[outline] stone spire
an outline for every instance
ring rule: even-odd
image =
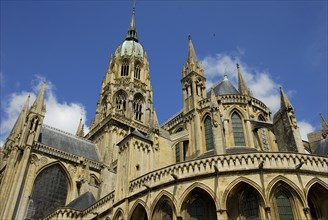
[[[284,109],[288,109],[286,110],[294,109],[289,100],[282,87],[280,87],[281,104],[281,107],[279,108]]]
[[[80,118],[80,121],[76,132],[76,136],[81,137],[85,136],[84,135],[84,125],[82,121],[82,118]]]
[[[322,134],[323,138],[324,138],[328,137],[328,127],[327,123],[324,118],[322,114],[323,113],[320,113],[320,117],[322,129]]]
[[[24,124],[25,123],[28,111],[29,105],[30,96],[29,95],[24,105],[20,114],[17,119],[17,120],[10,134],[9,138],[14,138],[19,134],[22,132]]]
[[[46,108],[44,102],[44,97],[46,85],[45,81],[42,85],[38,95],[36,99],[31,108],[31,112],[32,111],[36,113],[40,113],[45,112]]]
[[[184,67],[183,68],[183,77],[187,75],[192,72],[195,72],[204,77],[204,71],[201,64],[199,62],[196,55],[194,47],[192,41],[190,34],[188,37],[188,53],[186,63]]]
[[[240,93],[240,94],[245,95],[247,95],[252,96],[252,95],[250,91],[247,86],[243,76],[240,70],[240,67],[238,63],[235,65],[237,66],[238,78],[238,89]]]
[[[195,64],[199,62],[198,61],[193,45],[192,40],[190,34],[188,37],[188,52],[187,63],[188,63],[192,64],[191,63]]]
[[[131,21],[130,24],[129,28],[127,33],[126,40],[132,40],[138,42],[137,33],[136,27],[135,16],[135,5],[133,8]]]

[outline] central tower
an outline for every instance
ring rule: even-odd
[[[153,126],[157,121],[153,108],[153,100],[152,89],[150,79],[149,65],[146,52],[138,40],[135,18],[135,9],[133,8],[131,21],[125,38],[122,44],[117,47],[114,54],[110,56],[109,66],[102,82],[101,90],[97,104],[95,117],[90,126],[90,131],[87,138],[95,142],[97,145],[100,157],[103,157],[102,162],[109,165],[117,160],[117,148],[116,144],[132,131],[137,130],[147,137],[152,131]]]

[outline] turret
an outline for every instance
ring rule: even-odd
[[[197,107],[198,101],[206,97],[206,79],[204,75],[204,71],[202,66],[199,62],[197,58],[191,38],[189,34],[188,41],[188,54],[187,58],[186,63],[183,68],[182,75],[182,80],[181,80],[183,92],[184,114]]]
[[[282,88],[280,88],[281,105],[279,110],[274,116],[273,121],[274,131],[276,138],[279,151],[301,152],[302,153],[304,152],[304,148],[297,123],[295,115],[295,111],[292,105],[287,96],[284,92]]]

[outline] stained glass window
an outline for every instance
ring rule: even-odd
[[[279,214],[280,220],[292,220],[294,219],[293,216],[291,204],[289,198],[289,197],[286,192],[280,190],[275,194],[276,202]]]
[[[235,146],[245,146],[245,141],[243,127],[242,121],[239,115],[235,112],[232,115],[232,127],[234,139]]]
[[[214,148],[213,137],[212,128],[212,124],[211,119],[208,115],[205,119],[204,123],[205,131],[206,150],[210,150]]]
[[[188,211],[190,218],[190,220],[205,220],[205,215],[204,210],[205,212],[206,208],[202,202],[201,203],[200,199],[197,199],[191,203],[188,207]]]
[[[175,150],[176,158],[176,162],[180,162],[180,147],[179,143],[175,145]]]
[[[162,212],[161,216],[162,216],[161,220],[172,220],[173,218],[173,212],[172,208],[167,201],[163,201],[161,205],[161,212]]]
[[[245,216],[246,220],[259,220],[259,207],[258,200],[255,194],[251,190],[247,190],[244,195],[243,198],[242,204],[244,213],[244,218]]]
[[[40,219],[44,217],[56,208],[65,205],[68,189],[68,183],[63,170],[59,165],[53,165],[43,170],[36,178],[33,189],[32,199],[28,204],[34,207],[28,207],[30,216],[28,216],[32,219]]]

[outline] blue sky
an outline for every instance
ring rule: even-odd
[[[240,64],[248,85],[256,97],[268,105],[274,113],[279,106],[279,86],[283,87],[296,110],[296,116],[303,133],[315,130],[320,128],[319,112],[327,119],[327,1],[198,1],[137,1],[136,10],[136,22],[139,40],[148,54],[154,98],[154,104],[160,123],[166,120],[182,108],[181,83],[181,71],[187,55],[188,34],[191,34],[198,58],[203,64],[207,78],[208,88],[222,78],[225,71],[231,81],[236,85],[236,61]],[[86,0],[56,1],[15,1],[1,1],[1,52],[1,67],[0,71],[1,87],[1,126],[0,143],[4,140],[13,124],[22,105],[29,93],[33,100],[42,80],[47,80],[47,111],[44,123],[74,133],[81,115],[88,126],[93,118],[102,80],[107,69],[110,54],[123,42],[130,21],[133,1],[91,1]]]

